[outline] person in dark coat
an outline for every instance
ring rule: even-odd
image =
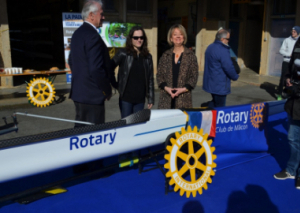
[[[117,85],[120,96],[119,101],[119,105],[121,112],[121,117],[123,118],[128,116],[133,113],[137,112],[144,109],[145,101],[146,97],[148,101],[147,109],[151,109],[154,103],[154,91],[153,68],[153,63],[151,54],[149,52],[147,45],[147,37],[143,28],[139,26],[134,26],[130,31],[127,37],[126,44],[126,49],[120,50],[115,55],[112,60],[112,66],[113,70],[116,66],[119,66],[118,77],[118,85]]]
[[[88,0],[84,5],[82,11],[82,17],[84,22],[74,33],[71,39],[71,50],[69,58],[69,62],[72,73],[72,80],[71,85],[70,98],[74,101],[76,113],[75,119],[78,121],[83,121],[97,124],[105,123],[105,114],[104,101],[110,99],[112,91],[110,84],[111,74],[110,76],[109,61],[109,52],[104,42],[98,32],[98,28],[101,27],[105,18],[103,14],[102,4],[102,0]],[[87,171],[87,170],[94,171],[103,167],[103,163],[101,159],[92,162],[75,165],[73,168],[74,173],[77,174]],[[83,126],[85,124],[76,123],[75,128]],[[111,175],[114,171],[107,171],[105,175]],[[93,176],[90,178],[99,178],[99,176]]]
[[[298,39],[293,49],[286,76],[286,85],[290,92],[289,91],[290,96],[287,100],[285,104],[284,108],[287,113],[289,118],[289,122],[288,139],[290,147],[290,157],[288,161],[285,169],[280,172],[275,174],[274,178],[279,180],[292,179],[297,178],[296,183],[296,188],[300,190],[300,40]]]
[[[102,5],[102,1],[92,0],[94,1],[86,1],[82,10],[82,15],[84,22],[74,33],[71,40],[71,50],[69,58],[69,62],[72,73],[72,77],[70,97],[74,102],[76,110],[76,120],[90,122],[96,124],[105,123],[105,116],[104,101],[109,99],[112,93],[109,79],[109,75],[106,63],[109,55],[107,47],[99,34],[97,28],[101,27],[104,19]],[[75,127],[83,126],[81,124],[75,123]]]
[[[208,102],[209,108],[222,107],[226,105],[226,99],[227,95],[231,93],[231,80],[238,80],[239,76],[236,71],[232,61],[230,57],[230,48],[228,44],[230,37],[230,32],[224,29],[222,29],[217,32],[215,42],[209,45],[205,53],[205,63],[203,81],[203,88],[206,92],[211,93],[212,97],[212,101]]]

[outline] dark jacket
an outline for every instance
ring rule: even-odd
[[[69,96],[72,100],[80,103],[89,104],[103,104],[107,96],[111,95],[111,87],[109,82],[108,73],[105,60],[108,54],[108,50],[105,44],[100,36],[94,28],[89,24],[84,22],[74,33],[71,40],[71,50],[69,58],[69,62],[72,73],[72,78],[70,96]]]
[[[205,53],[205,62],[203,82],[203,89],[207,92],[212,94],[221,95],[228,95],[231,91],[231,80],[237,80],[239,76],[236,71],[232,61],[230,57],[230,53],[229,51],[230,47],[224,44],[220,41],[216,41],[209,45]]]
[[[129,75],[133,60],[133,55],[129,54],[127,54],[125,49],[120,49],[113,58],[112,61],[112,69],[115,69],[116,66],[119,66],[118,77],[118,85],[117,85],[120,96],[121,99],[123,95],[125,90]],[[145,80],[146,86],[146,96],[148,100],[148,104],[154,104],[154,90],[153,69],[153,63],[151,54],[149,54],[144,58],[143,62],[145,70],[145,79],[141,79],[141,80]]]
[[[191,89],[195,88],[197,83],[198,77],[198,66],[197,59],[194,53],[189,49],[185,47],[182,56],[178,77],[177,86],[178,88],[189,87]],[[173,73],[172,69],[173,57],[173,46],[172,48],[164,52],[159,61],[158,69],[156,78],[158,86],[164,85],[169,87],[173,87]],[[175,103],[175,109],[182,108],[192,108],[192,92],[190,89],[189,91],[181,94],[176,98]],[[162,88],[160,86],[160,94],[158,106],[159,109],[171,109],[171,105],[172,99],[170,95]]]
[[[286,101],[284,109],[293,120],[300,120],[300,100],[299,96],[295,95],[295,93],[300,93],[300,85],[293,84],[293,88],[294,94]],[[287,71],[286,78],[295,79],[293,80],[299,81],[300,80],[296,72],[300,70],[299,67],[297,71],[297,69],[294,65],[294,60],[296,59],[300,59],[300,41],[299,38],[295,44],[292,54],[289,64],[289,68]]]

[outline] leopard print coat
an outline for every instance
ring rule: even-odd
[[[198,66],[197,59],[194,53],[189,49],[185,47],[183,53],[180,67],[179,72],[177,87],[180,88],[184,87],[184,85],[188,84],[194,88],[195,88],[197,83],[198,77]],[[172,87],[173,83],[172,65],[172,61],[173,47],[164,53],[163,54],[159,61],[158,69],[156,78],[159,86],[162,83],[166,82],[167,86]],[[180,94],[175,101],[175,109],[182,108],[192,108],[192,95],[190,90],[188,92]],[[171,109],[171,96],[164,90],[160,89],[160,95],[158,105],[158,109]]]

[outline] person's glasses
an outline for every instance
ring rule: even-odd
[[[231,39],[229,38],[223,38],[229,41]]]
[[[144,36],[133,36],[132,38],[135,40],[142,39],[140,40],[144,40]]]

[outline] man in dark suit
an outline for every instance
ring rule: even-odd
[[[72,73],[72,82],[71,86],[70,97],[74,102],[76,110],[76,120],[90,122],[96,124],[105,123],[105,114],[104,101],[110,99],[112,93],[109,78],[109,71],[107,65],[108,50],[104,42],[98,32],[98,28],[102,26],[103,21],[105,18],[103,14],[102,4],[102,0],[90,0],[85,3],[82,10],[82,17],[84,22],[74,33],[71,40],[71,52],[69,58],[69,62]],[[79,127],[83,124],[75,124],[75,127]]]
[[[109,55],[108,50],[104,42],[98,32],[98,28],[102,26],[103,21],[105,18],[103,14],[102,4],[102,0],[89,0],[85,2],[82,11],[82,17],[84,22],[74,33],[71,40],[71,52],[69,58],[69,63],[72,73],[72,82],[71,86],[70,97],[74,102],[76,111],[76,115],[75,119],[79,121],[84,121],[96,124],[100,124],[105,122],[105,111],[104,104],[105,100],[109,100],[112,92],[109,80],[109,62],[108,64]],[[103,164],[102,160],[97,160],[92,162],[75,165],[73,168],[74,173],[76,174],[88,171],[94,171],[102,168]],[[83,126],[83,124],[76,123],[74,128]],[[99,178],[99,176],[93,176],[90,178]],[[108,174],[104,174],[105,177]]]

